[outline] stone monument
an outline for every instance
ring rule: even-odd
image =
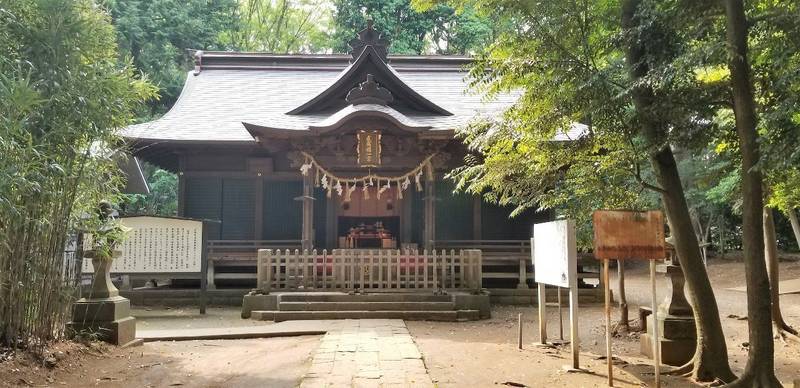
[[[130,301],[123,297],[119,296],[119,291],[111,281],[110,272],[113,260],[122,255],[120,251],[111,246],[110,258],[104,257],[93,249],[87,250],[84,255],[84,259],[91,259],[94,269],[92,286],[88,296],[80,299],[72,305],[72,321],[68,323],[68,329],[74,334],[83,334],[96,335],[98,339],[117,345],[127,346],[139,343],[136,339],[135,332],[135,318],[130,315]],[[108,203],[102,202],[98,211],[101,221],[109,219],[112,209]]]
[[[670,256],[666,263],[657,267],[658,272],[664,273],[669,285],[667,294],[663,302],[659,305],[657,321],[659,332],[659,338],[661,353],[661,359],[664,364],[675,366],[682,366],[693,358],[696,346],[696,331],[692,308],[686,299],[684,292],[684,285],[685,281],[682,270],[674,255],[674,250],[670,250]],[[650,333],[654,324],[652,315],[649,311],[640,309],[640,315],[646,331],[640,338],[640,349],[643,354],[652,358],[653,354],[652,350],[653,340]]]

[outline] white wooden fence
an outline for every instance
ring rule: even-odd
[[[453,289],[478,290],[482,287],[482,255],[480,250],[448,250],[435,251],[364,249],[335,249],[330,252],[314,250],[310,251],[261,249],[258,253],[257,276],[257,286],[264,291],[281,290],[352,290],[359,289],[373,291]]]

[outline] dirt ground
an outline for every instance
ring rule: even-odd
[[[426,322],[406,322],[421,351],[433,380],[441,387],[485,387],[510,382],[532,387],[606,387],[606,362],[597,358],[605,354],[605,321],[602,305],[580,306],[579,334],[581,341],[581,367],[587,369],[589,373],[566,373],[561,367],[571,363],[569,346],[557,349],[541,349],[533,345],[538,339],[538,310],[534,307],[512,306],[494,306],[490,320],[457,324]],[[747,316],[745,293],[727,289],[744,285],[744,265],[738,260],[716,260],[709,263],[708,269],[719,307],[732,369],[737,375],[743,371],[747,357],[747,321],[738,318]],[[640,356],[638,335],[613,338],[613,354],[621,359],[615,370],[615,383],[622,387],[636,387],[653,381],[651,361]],[[626,286],[631,320],[637,317],[638,305],[650,306],[650,286],[646,263],[627,263],[626,268]],[[800,344],[775,340],[775,359],[776,373],[785,386],[792,387],[793,379],[800,379]],[[800,327],[800,295],[781,295],[784,318],[796,327]],[[800,278],[800,262],[781,262],[781,275],[783,279]],[[548,308],[548,334],[550,338],[558,338],[558,317],[556,308]],[[667,376],[662,380],[663,386],[678,387],[694,386],[691,382]],[[523,319],[523,351],[517,348],[518,316],[521,312]],[[666,287],[662,279],[658,279],[659,301],[663,299]],[[569,332],[567,310],[564,309],[564,331],[567,338]],[[612,312],[612,320],[616,321],[618,313],[616,307]],[[612,289],[617,287],[616,276],[612,276]]]
[[[0,365],[0,386],[131,387],[296,387],[309,366],[311,354],[318,345],[320,336],[240,340],[222,340],[146,343],[142,346],[124,349],[89,347],[74,344],[64,345],[70,353],[52,369],[35,365],[33,360],[16,360]]]
[[[320,336],[244,340],[169,342],[147,343],[140,347],[121,349],[99,345],[59,344],[48,352],[55,360],[55,366],[50,368],[19,354],[3,361],[0,353],[0,386],[133,387],[232,387],[237,386],[294,387],[308,368],[310,356],[317,347]],[[605,359],[599,359],[605,352],[603,306],[595,304],[580,307],[581,366],[586,373],[567,373],[561,367],[570,363],[568,346],[554,349],[537,348],[538,329],[536,308],[527,306],[494,306],[492,319],[466,323],[406,322],[424,358],[425,364],[434,382],[441,387],[527,386],[534,387],[604,387],[606,380]],[[746,317],[746,294],[729,288],[744,286],[744,266],[740,261],[715,259],[709,263],[708,269],[718,303],[732,367],[735,373],[741,373],[747,358],[747,321],[738,317]],[[218,327],[269,324],[239,318],[238,308],[211,308],[207,316],[200,316],[193,307],[183,308],[147,308],[133,310],[138,319],[137,330]],[[651,362],[639,356],[639,338],[633,335],[615,338],[613,342],[614,355],[619,357],[614,373],[617,387],[639,387],[653,380]],[[635,318],[638,305],[649,305],[650,297],[646,266],[642,263],[628,263],[626,285],[631,318]],[[794,379],[800,379],[800,344],[775,340],[776,374],[788,388]],[[790,324],[800,328],[800,294],[781,295],[784,316]],[[800,261],[781,262],[782,279],[800,278]],[[548,329],[550,338],[558,338],[558,322],[556,308],[548,308]],[[517,316],[523,314],[524,350],[517,350]],[[663,381],[666,387],[694,386],[689,381],[666,376]],[[659,301],[664,297],[665,288],[663,280],[659,279]],[[616,289],[616,280],[612,277],[612,286]]]

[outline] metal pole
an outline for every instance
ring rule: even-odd
[[[659,335],[657,316],[657,300],[655,276],[656,272],[656,265],[655,260],[650,260],[650,276],[651,284],[652,306],[652,314],[653,320],[652,329],[655,376],[655,387],[660,388],[660,365],[661,361]]]
[[[522,315],[520,312],[518,315],[518,348],[521,350],[523,347],[523,330]]]
[[[607,362],[608,386],[613,387],[612,353],[611,342],[611,317],[609,279],[609,260],[603,260],[603,271],[605,308],[606,326],[606,352]]]

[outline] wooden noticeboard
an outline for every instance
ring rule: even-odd
[[[663,214],[659,211],[649,211],[643,212],[620,210],[600,210],[593,213],[594,234],[594,257],[599,260],[619,260],[638,259],[645,260],[660,259],[666,257]]]
[[[594,257],[603,262],[603,277],[605,300],[606,332],[606,349],[608,386],[613,386],[613,365],[610,306],[609,271],[609,261],[637,259],[650,261],[650,275],[653,324],[654,373],[655,387],[660,388],[660,344],[658,340],[657,307],[655,276],[655,260],[665,259],[666,253],[663,215],[661,211],[649,211],[643,212],[624,210],[598,210],[593,213],[594,243]]]

